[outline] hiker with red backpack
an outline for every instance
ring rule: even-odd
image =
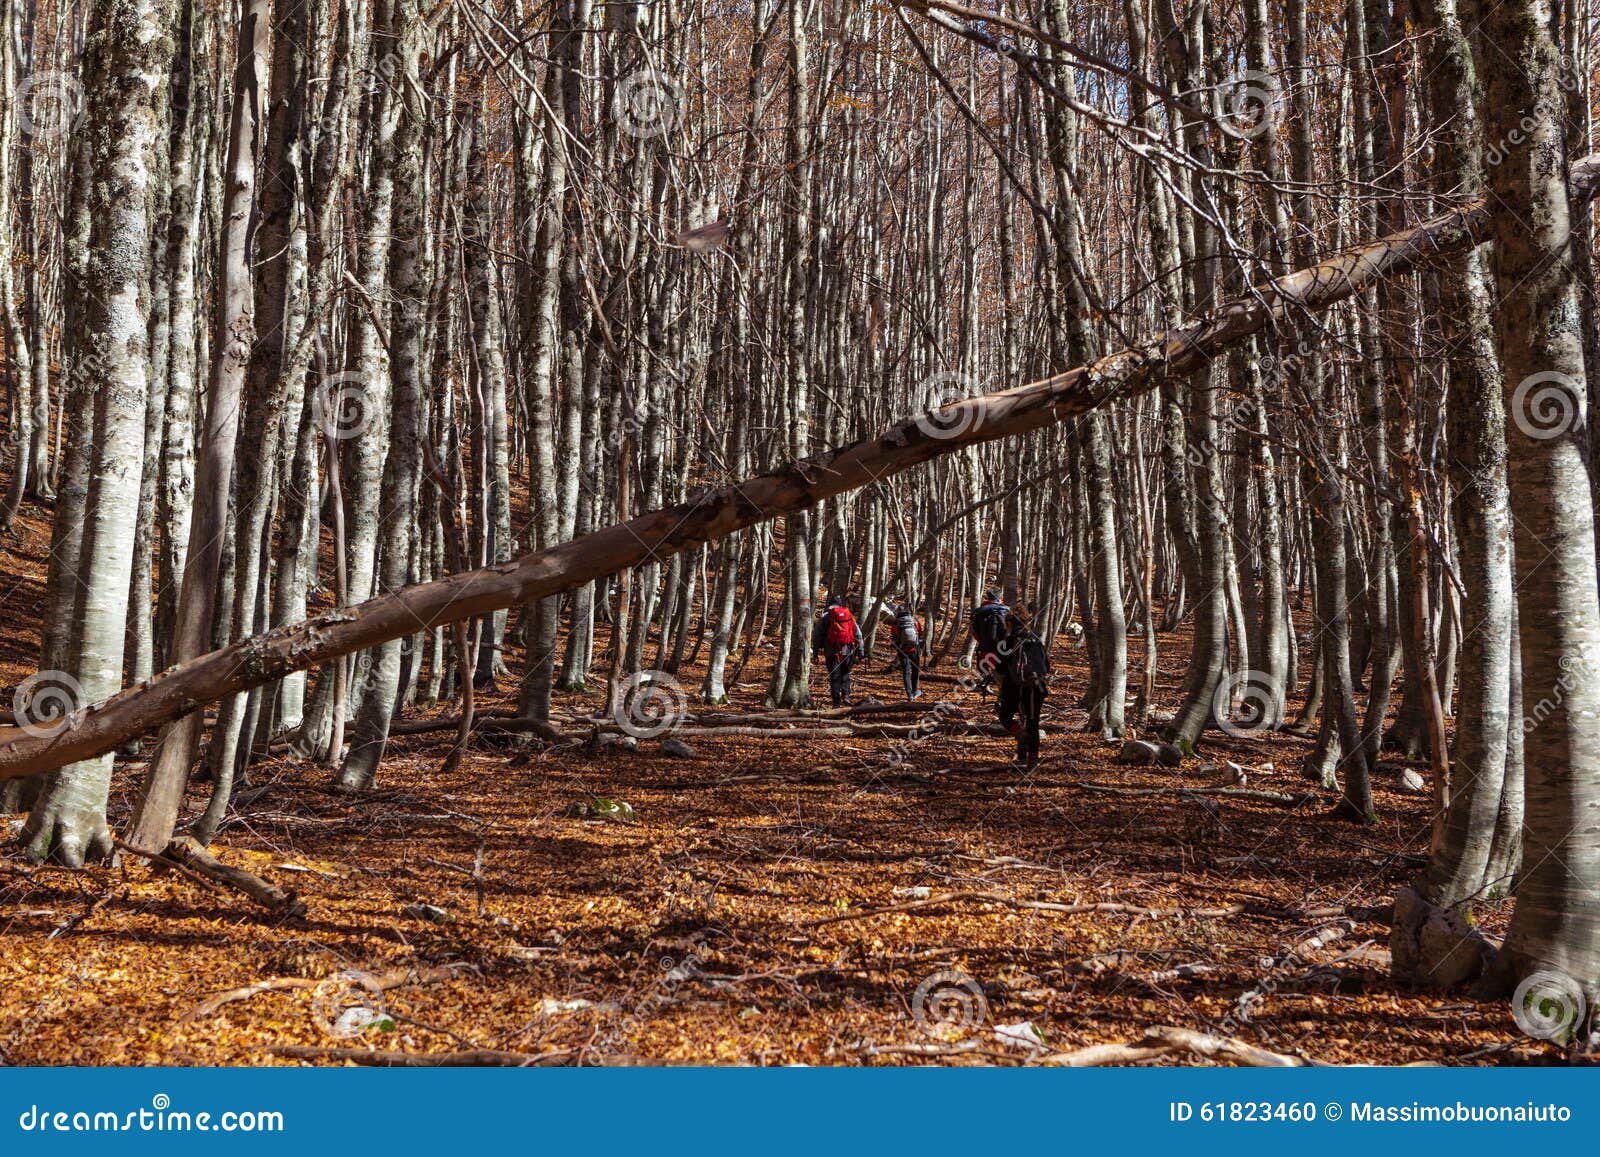
[[[896,658],[900,666],[907,700],[911,701],[920,697],[920,661],[926,644],[922,619],[915,614],[907,602],[901,600],[893,609],[893,640]]]
[[[860,647],[861,637],[858,625],[842,594],[833,594],[813,630],[812,647],[813,656],[824,656],[828,665],[830,689],[833,706],[845,706],[851,691],[851,670]]]
[[[1030,768],[1038,763],[1042,709],[1047,696],[1052,667],[1045,644],[1017,613],[1011,611],[1008,615],[1007,632],[996,649],[999,660],[994,672],[998,685],[996,712],[1000,724],[1017,738],[1016,761]]]

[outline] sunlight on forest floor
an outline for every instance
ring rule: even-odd
[[[1080,782],[1143,788],[1213,785],[1210,771],[1117,766],[1117,746],[1077,731],[1084,652],[1061,652],[1044,762],[1030,774],[1011,766],[1009,739],[930,736],[895,767],[888,738],[779,741],[693,736],[694,759],[668,758],[648,739],[637,754],[532,753],[486,737],[455,773],[437,773],[453,732],[396,737],[373,795],[356,800],[329,792],[327,769],[275,759],[261,763],[213,848],[221,858],[300,892],[309,915],[278,923],[201,881],[134,861],[79,872],[24,864],[13,847],[0,862],[0,1054],[11,1064],[286,1063],[273,1048],[339,1045],[425,1051],[483,1048],[547,1055],[567,1063],[1023,1063],[1088,1043],[1132,1041],[1155,1024],[1207,1029],[1322,1062],[1534,1061],[1546,1046],[1518,1034],[1506,1004],[1398,990],[1388,979],[1384,908],[1428,846],[1427,800],[1397,793],[1393,774],[1379,777],[1379,824],[1365,829],[1327,817],[1333,797],[1295,810],[1236,798],[1095,794]],[[1280,734],[1247,740],[1209,733],[1202,757],[1248,767],[1251,787],[1298,792],[1307,739]],[[42,586],[43,524],[28,523],[1,576],[14,608]],[[947,697],[971,720],[991,719],[992,701],[959,689],[949,663],[928,673],[924,703]],[[34,623],[14,623],[0,655],[0,683],[13,684],[31,669]],[[1159,708],[1173,708],[1187,638],[1162,635]],[[140,763],[121,762],[112,801],[112,827],[126,822]],[[758,710],[765,683],[763,651],[733,693],[735,710]],[[634,823],[568,817],[570,808],[602,798],[628,803]],[[898,702],[898,678],[867,665],[856,693]],[[1061,912],[1018,905],[1113,903],[1178,913]],[[383,1014],[367,1032],[338,1017],[364,1001]],[[261,989],[207,1006],[210,997],[263,982]],[[514,701],[510,679],[484,709]],[[203,807],[205,784],[195,784],[188,805]]]

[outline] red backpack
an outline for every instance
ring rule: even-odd
[[[857,628],[855,620],[847,607],[843,606],[828,607],[826,613],[828,621],[826,639],[831,649],[854,645],[857,641]]]

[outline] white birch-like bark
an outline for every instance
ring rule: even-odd
[[[78,291],[75,328],[67,333],[69,371],[86,379],[79,397],[93,418],[74,427],[75,435],[92,440],[84,449],[86,492],[74,577],[71,642],[64,652],[66,674],[76,679],[86,705],[103,701],[122,688],[133,533],[140,494],[147,380],[150,206],[155,187],[172,46],[169,6],[156,0],[108,0],[97,12],[85,81],[88,107],[79,129],[96,178],[85,199],[91,223],[88,254]],[[29,855],[75,866],[111,855],[113,847],[105,816],[113,759],[109,751],[57,769],[49,776],[29,816],[22,836]]]

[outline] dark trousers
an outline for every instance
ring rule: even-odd
[[[897,656],[900,666],[907,700],[913,700],[920,688],[920,650],[914,649],[909,652],[902,648],[896,648]]]
[[[1042,687],[1024,686],[1010,679],[1002,678],[999,682],[996,709],[999,722],[1008,728],[1019,715],[1021,726],[1017,736],[1016,757],[1018,761],[1027,762],[1036,761],[1039,756],[1042,707],[1046,696],[1046,689]]]
[[[851,674],[855,659],[855,647],[846,646],[826,654],[828,666],[831,699],[835,706],[843,705],[851,694]]]

